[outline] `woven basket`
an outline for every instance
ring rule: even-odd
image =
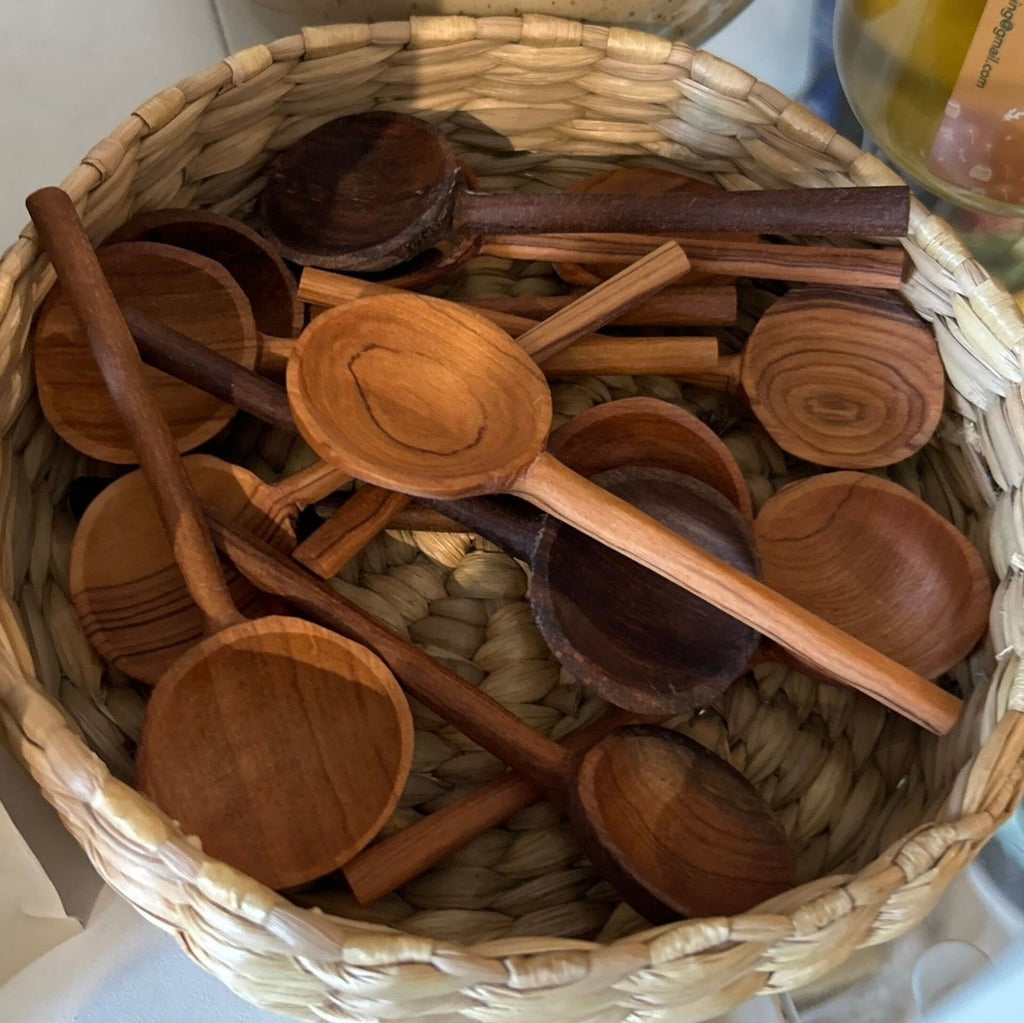
[[[906,248],[914,266],[902,294],[935,328],[949,378],[947,413],[933,443],[890,475],[928,500],[990,554],[997,589],[990,641],[952,675],[968,700],[962,721],[950,736],[936,740],[851,691],[821,685],[776,665],[737,682],[715,706],[678,725],[730,758],[775,806],[798,849],[801,886],[746,915],[645,928],[596,878],[547,803],[521,812],[389,898],[358,914],[344,895],[324,887],[300,899],[323,909],[306,910],[216,862],[125,782],[141,704],[133,690],[105,674],[75,624],[66,594],[71,518],[65,496],[73,476],[98,469],[61,444],[42,418],[34,393],[28,341],[31,319],[54,277],[28,229],[0,262],[0,584],[0,713],[11,743],[105,880],[242,997],[297,1018],[574,1021],[705,1020],[758,993],[797,987],[832,969],[859,946],[888,941],[917,923],[1012,810],[1024,784],[1021,670],[1024,588],[1021,557],[1024,408],[1018,347],[1024,338],[1021,314],[942,223],[915,204]],[[409,22],[321,27],[236,54],[145,101],[63,181],[96,241],[141,209],[190,204],[236,214],[250,208],[270,154],[338,114],[376,107],[412,112],[442,123],[486,187],[552,188],[616,163],[675,166],[731,189],[893,183],[894,174],[775,90],[714,56],[654,36],[537,16],[413,18]],[[522,567],[478,538],[386,535],[375,540],[337,585],[556,737],[601,711],[550,659],[530,621]],[[554,388],[558,420],[614,395],[652,394],[693,408],[726,435],[760,503],[792,470],[761,431],[734,422],[723,399],[684,392],[663,377],[586,379]],[[465,792],[498,769],[490,758],[417,707],[415,769],[393,829]],[[240,418],[222,446],[269,475],[288,470],[309,452]],[[481,260],[460,288],[550,289],[548,269]],[[766,297],[752,288],[744,300],[752,313]],[[90,751],[76,720],[107,763]]]

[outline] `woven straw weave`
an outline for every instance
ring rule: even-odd
[[[771,665],[736,683],[715,706],[678,725],[732,760],[771,801],[798,848],[801,886],[742,917],[687,921],[647,930],[594,875],[548,804],[528,808],[373,907],[356,913],[346,895],[325,885],[290,902],[212,859],[127,784],[142,705],[134,690],[106,674],[77,629],[66,594],[71,518],[64,497],[74,476],[99,470],[57,441],[35,402],[28,344],[31,316],[54,279],[28,229],[0,262],[0,712],[8,739],[106,880],[244,998],[302,1019],[380,1019],[609,1021],[704,1020],[758,993],[797,986],[827,972],[859,946],[891,940],[919,920],[1014,807],[1024,782],[1020,653],[1024,639],[1023,403],[1019,355],[1024,325],[1009,295],[991,281],[944,224],[915,205],[907,247],[913,266],[903,296],[934,326],[949,378],[947,413],[933,443],[888,474],[929,501],[988,553],[997,583],[990,641],[950,678],[968,698],[962,722],[943,740],[928,736],[864,698]],[[249,210],[268,157],[330,117],[374,107],[412,112],[442,124],[486,187],[552,188],[616,163],[674,166],[731,189],[892,183],[892,173],[772,88],[706,53],[640,33],[536,16],[517,18],[422,18],[394,23],[321,27],[234,55],[145,101],[63,181],[97,242],[136,211],[167,205],[202,205],[233,214]],[[531,625],[523,567],[477,537],[385,534],[343,571],[336,586],[557,738],[602,708],[560,673]],[[757,505],[796,471],[758,428],[735,422],[724,399],[685,391],[666,379],[616,377],[555,386],[556,420],[613,397],[651,393],[691,408],[723,434],[743,466]],[[414,772],[390,829],[447,803],[498,771],[495,762],[418,706]],[[220,447],[269,477],[291,471],[310,454],[303,446],[239,417]],[[459,290],[549,290],[556,286],[548,268],[479,259]],[[742,327],[773,297],[747,286]]]

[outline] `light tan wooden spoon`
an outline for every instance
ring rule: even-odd
[[[88,334],[89,343],[157,500],[157,509],[192,596],[205,615],[208,637],[169,666],[149,703],[138,755],[138,786],[189,833],[200,836],[205,849],[274,888],[303,884],[336,868],[370,840],[395,807],[411,762],[412,728],[410,711],[388,669],[366,649],[310,622],[279,616],[245,622],[233,605],[217,563],[212,542],[170,434],[147,387],[143,364],[68,194],[53,187],[32,194],[26,202],[40,238]]]
[[[961,704],[942,690],[703,551],[575,474],[542,450],[551,419],[551,396],[538,368],[507,335],[486,320],[462,308],[415,294],[366,299],[329,311],[312,322],[299,338],[287,372],[289,398],[297,426],[316,452],[361,479],[418,496],[446,498],[505,492],[516,494],[687,589],[778,642],[828,678],[852,685],[930,729],[943,732],[955,723]]]

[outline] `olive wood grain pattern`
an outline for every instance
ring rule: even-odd
[[[935,339],[928,325],[892,293],[808,285],[790,290],[761,316],[743,350],[740,384],[752,411],[779,446],[798,457],[830,467],[861,469],[888,465],[910,456],[926,443],[938,424],[944,400],[944,375]]]
[[[256,326],[262,334],[291,339],[301,331],[304,319],[302,307],[297,298],[295,279],[274,247],[256,231],[236,219],[211,211],[192,208],[166,208],[139,212],[107,238],[107,242],[152,241],[183,248],[208,257],[223,265],[241,289],[250,305]]]
[[[411,764],[411,714],[392,676],[376,658],[350,641],[296,619],[274,616],[247,623],[232,605],[200,508],[168,429],[148,391],[143,364],[68,194],[52,187],[32,194],[26,202],[41,241],[83,324],[100,371],[133,442],[177,562],[206,623],[207,638],[175,661],[161,679],[164,689],[149,706],[138,752],[140,788],[205,843],[268,885],[289,886],[310,881],[365,845],[393,810]],[[315,722],[340,718],[354,740],[349,744],[325,744]],[[326,782],[323,797],[316,800],[316,827],[309,828],[309,786]]]
[[[207,257],[157,243],[141,242],[103,247],[97,257],[118,305],[133,305],[194,338],[231,361],[252,369],[257,359],[257,337],[243,296],[226,270]],[[86,333],[62,283],[58,282],[40,308],[34,332],[34,359],[38,396],[47,420],[67,443],[92,457],[117,464],[136,464],[135,450],[109,396],[92,355]],[[213,437],[229,421],[235,410],[215,398],[153,369],[146,369],[144,378],[180,452],[193,449]]]
[[[299,430],[320,456],[361,479],[418,496],[449,498],[503,492],[515,494],[680,585],[773,639],[829,678],[854,686],[936,732],[948,730],[958,717],[959,700],[710,555],[569,470],[542,450],[551,417],[551,396],[537,366],[498,328],[467,310],[409,294],[359,300],[319,316],[302,332],[288,369],[289,399]],[[335,419],[338,406],[347,410],[343,425]]]
[[[382,270],[398,264],[453,234],[487,235],[577,231],[604,232],[708,231],[903,236],[909,219],[909,194],[906,188],[856,188],[675,194],[654,196],[562,194],[476,193],[466,189],[454,151],[435,127],[404,114],[373,112],[339,118],[315,129],[272,160],[260,202],[264,222],[283,255],[299,263],[360,271]]]
[[[980,555],[967,538],[923,501],[891,481],[857,472],[834,472],[788,485],[764,504],[756,520],[755,527],[769,586],[922,675],[933,678],[950,669],[973,649],[987,629],[991,592],[988,574]]]
[[[204,618],[179,568],[145,478],[133,472],[113,482],[88,506],[74,534],[69,563],[69,588],[73,606],[85,634],[103,658],[137,680],[155,686],[176,658],[198,643],[206,631]],[[295,544],[294,522],[299,509],[349,481],[348,475],[321,462],[276,484],[267,484],[247,470],[208,455],[189,455],[183,460],[190,485],[202,501],[218,508],[229,520],[243,524],[287,553]],[[232,605],[250,616],[262,610],[257,592],[231,570],[226,573]]]
[[[906,262],[904,250],[897,248],[843,248],[835,246],[791,245],[757,241],[739,241],[732,239],[704,239],[680,237],[675,240],[687,255],[692,269],[698,273],[726,275],[801,283],[814,283],[889,290],[899,289]],[[480,254],[509,259],[553,262],[569,283],[594,285],[612,270],[632,262],[663,244],[663,239],[656,236],[630,235],[575,235],[497,236],[490,238],[481,246]],[[590,274],[566,273],[563,263],[582,264],[588,268]]]
[[[623,750],[612,732],[607,752],[614,760],[613,773],[622,777],[596,799],[591,778],[606,775],[601,742],[589,749],[587,776],[576,779],[581,757],[541,736],[490,697],[384,628],[292,561],[215,518],[210,521],[217,541],[242,571],[266,590],[287,598],[313,618],[347,635],[356,635],[392,669],[412,695],[499,758],[568,811],[583,848],[607,878],[639,912],[658,922],[686,913],[715,913],[719,904],[734,907],[748,900],[745,909],[791,885],[792,872],[782,879],[781,858],[787,843],[778,823],[756,796],[739,799],[735,771],[708,751],[694,744],[692,756],[706,761],[697,772],[677,755],[670,761],[660,751],[676,734],[655,729]],[[646,783],[636,773],[646,771],[654,760],[666,773],[658,783],[675,794],[670,804],[637,797]],[[662,833],[687,846],[686,864],[675,879],[665,867],[657,834]],[[719,832],[709,857],[701,860],[702,837],[709,830],[709,794],[717,783],[724,797],[713,820]],[[607,815],[613,811],[637,822],[638,845],[632,847],[607,829]],[[737,850],[727,859],[721,853],[731,846],[731,835],[766,864],[751,877],[744,854]],[[695,786],[697,814],[691,819],[689,806],[690,786]],[[649,869],[659,891],[649,892],[645,872]],[[715,783],[709,777],[720,772],[724,776]],[[603,845],[606,831],[613,844]]]

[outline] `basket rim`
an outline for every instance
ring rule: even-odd
[[[384,925],[370,925],[299,908],[236,871],[201,854],[156,807],[114,777],[78,735],[70,721],[35,680],[29,648],[17,629],[17,614],[4,607],[8,650],[0,655],[0,713],[13,747],[106,881],[134,903],[131,880],[107,863],[74,817],[78,807],[117,823],[131,840],[135,852],[167,874],[186,881],[212,903],[270,935],[284,953],[329,963],[459,963],[463,979],[526,990],[538,983],[533,958],[562,953],[579,966],[560,978],[544,972],[550,986],[581,984],[596,969],[609,984],[638,970],[742,944],[757,949],[758,984],[738,998],[777,988],[772,985],[772,943],[826,933],[852,914],[872,906],[876,914],[902,891],[933,881],[940,886],[970,859],[1015,806],[1024,788],[1024,706],[1019,685],[1005,681],[1019,672],[1015,655],[1001,661],[987,691],[979,691],[976,710],[991,731],[962,770],[954,791],[961,809],[943,812],[899,840],[856,874],[821,877],[739,917],[679,921],[606,943],[562,939],[520,938],[466,945],[418,937]],[[87,153],[61,184],[81,208],[95,189],[118,173],[132,146],[169,124],[190,102],[225,88],[238,88],[278,62],[316,60],[359,45],[452,46],[471,38],[518,42],[540,37],[569,46],[597,46],[617,54],[648,51],[708,88],[729,68],[750,80],[746,90],[764,108],[774,110],[777,126],[792,139],[844,160],[853,184],[902,183],[891,171],[776,90],[708,53],[629,29],[612,29],[567,19],[525,15],[514,18],[423,17],[376,24],[351,23],[303,28],[302,33],[239,51],[147,99]],[[944,223],[915,201],[906,245],[934,261],[967,299],[991,303],[987,320],[1010,349],[1024,337],[1024,320]],[[45,268],[30,224],[0,261],[0,317],[19,314],[45,291],[37,279]],[[136,907],[160,926],[180,934],[179,926]],[[888,939],[867,928],[861,944]],[[1010,692],[997,702],[996,688]]]

